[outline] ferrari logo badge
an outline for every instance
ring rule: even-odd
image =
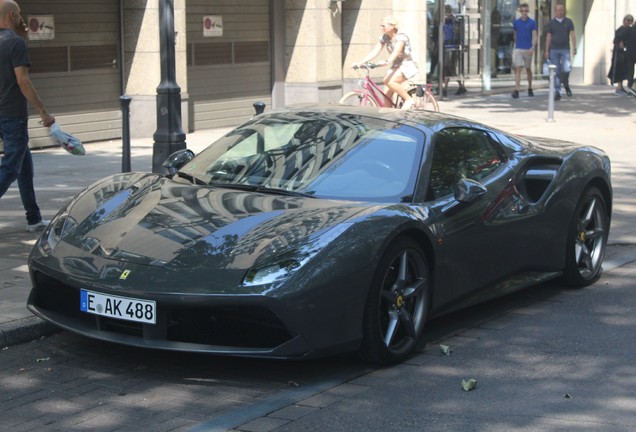
[[[121,274],[119,278],[121,280],[126,280],[129,275],[132,272],[129,270],[124,270]]]

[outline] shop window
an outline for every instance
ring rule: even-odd
[[[269,45],[267,41],[258,41],[254,42],[235,42],[235,63],[244,63],[267,62],[269,61]]]
[[[67,47],[31,47],[29,50],[29,55],[31,62],[30,73],[66,72],[68,69],[68,62]]]
[[[114,68],[117,64],[117,45],[101,45],[99,46],[74,46],[70,48],[71,57],[71,71],[106,68]]]
[[[225,65],[246,63],[265,62],[269,62],[269,43],[266,41],[253,41],[251,42],[233,42],[201,43],[189,44],[187,51],[187,62],[188,66]]]
[[[192,64],[199,65],[223,65],[232,64],[232,42],[222,42],[218,43],[194,44],[194,48],[192,51]]]
[[[117,65],[117,45],[100,45],[98,46],[48,47],[33,47],[29,48],[29,54],[32,64],[30,68],[30,73],[44,73],[65,72],[92,69],[115,68]]]

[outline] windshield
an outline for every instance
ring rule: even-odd
[[[424,135],[414,128],[396,123],[357,115],[316,112],[273,113],[260,116],[232,131],[207,148],[181,169],[182,173],[206,184],[262,191],[275,190],[284,193],[326,198],[386,202],[406,202],[411,201],[422,153]]]

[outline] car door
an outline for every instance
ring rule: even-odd
[[[518,211],[523,204],[516,190],[514,179],[514,165],[509,163],[509,156],[488,131],[469,127],[450,127],[437,132],[432,139],[427,168],[428,176],[424,176],[422,187],[426,188],[426,200],[431,222],[430,226],[436,238],[437,247],[436,266],[440,271],[436,274],[436,282],[440,289],[436,289],[435,307],[474,295],[482,289],[516,272],[524,266],[523,247],[519,237],[524,225],[524,216]],[[465,196],[456,195],[461,190]]]

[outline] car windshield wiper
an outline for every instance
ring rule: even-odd
[[[314,192],[302,192],[279,188],[275,188],[257,185],[242,184],[230,183],[213,183],[213,186],[225,188],[242,190],[256,192],[271,194],[276,194],[290,196],[296,196],[314,198]]]
[[[195,177],[189,174],[179,171],[177,171],[176,174],[177,176],[185,179],[191,182],[192,184],[207,185],[207,183],[202,180]]]
[[[258,193],[259,192],[284,195],[291,196],[297,196],[313,198],[315,191],[303,192],[297,191],[279,188],[274,188],[261,186],[257,188]]]

